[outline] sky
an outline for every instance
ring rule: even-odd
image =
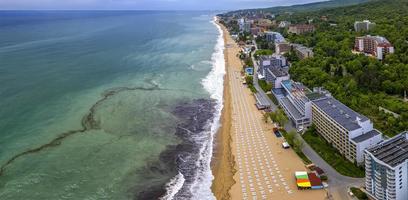
[[[53,9],[62,10],[91,10],[95,9],[112,10],[229,10],[251,8],[269,7],[286,5],[301,4],[320,1],[323,0],[0,0],[0,10],[18,10],[22,9],[27,10],[55,10]]]

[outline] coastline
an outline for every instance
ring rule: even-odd
[[[222,24],[220,24],[217,19],[216,24],[222,28],[225,48],[224,50],[225,68],[226,73],[224,77],[224,89],[223,94],[224,98],[223,105],[224,105],[221,113],[221,126],[217,132],[215,139],[214,145],[214,149],[213,158],[211,164],[211,168],[214,178],[211,188],[217,200],[226,200],[231,199],[230,191],[232,187],[235,183],[234,176],[237,170],[235,168],[235,162],[234,157],[232,151],[232,134],[231,130],[232,122],[232,110],[230,89],[229,80],[228,59],[227,38],[230,34]]]

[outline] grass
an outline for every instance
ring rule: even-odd
[[[273,94],[267,94],[267,95],[272,101],[275,105],[279,105],[279,102],[278,101]]]
[[[303,152],[299,152],[295,151],[296,154],[301,158],[304,163],[304,164],[308,165],[306,164],[311,164],[312,162]],[[287,138],[287,134],[289,134],[285,131],[287,130],[280,130],[280,132],[285,139]]]
[[[273,53],[273,51],[269,49],[259,49],[261,50],[257,50],[254,55],[254,56],[257,60],[260,56],[265,55],[272,55]]]
[[[265,80],[258,80],[258,83],[260,87],[261,87],[264,92],[266,92],[271,91],[272,87],[272,84],[268,84]]]
[[[368,199],[367,195],[358,188],[352,187],[350,189],[351,191],[354,195],[356,197],[360,200],[368,200]]]
[[[304,140],[319,154],[322,158],[338,172],[343,175],[351,177],[363,178],[365,175],[365,171],[361,168],[352,163],[345,158],[333,147],[325,140],[320,136],[318,135],[316,130],[312,126],[303,136]]]

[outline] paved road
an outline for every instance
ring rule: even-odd
[[[253,61],[254,67],[254,73],[253,78],[254,86],[261,96],[262,96],[269,101],[272,110],[276,110],[277,108],[277,104],[276,106],[273,102],[266,94],[259,85],[258,81],[258,77],[257,73],[259,68],[259,66],[255,58],[254,57],[254,52],[251,57]],[[255,41],[253,41],[254,47],[255,45],[255,51],[254,51],[255,53],[258,49]]]
[[[341,175],[328,164],[304,141],[302,137],[298,137],[303,141],[304,145],[302,149],[303,153],[314,163],[320,167],[325,171],[329,178],[329,188],[330,192],[329,193],[333,195],[336,199],[352,199],[347,193],[349,186],[359,187],[364,185],[364,178],[353,178]],[[258,83],[257,74],[258,68],[258,64],[253,56],[252,57],[254,65],[254,85],[260,95],[267,96],[265,92],[261,89]],[[296,131],[296,129],[290,121],[284,125],[285,131]],[[272,110],[275,110],[279,107],[276,105],[267,97],[268,100],[270,100]],[[256,44],[256,51],[257,49]]]

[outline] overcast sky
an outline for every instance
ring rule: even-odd
[[[226,10],[246,8],[251,8],[268,7],[284,5],[302,4],[312,2],[321,1],[323,0],[0,0],[0,9],[68,9],[118,9],[141,10]]]

